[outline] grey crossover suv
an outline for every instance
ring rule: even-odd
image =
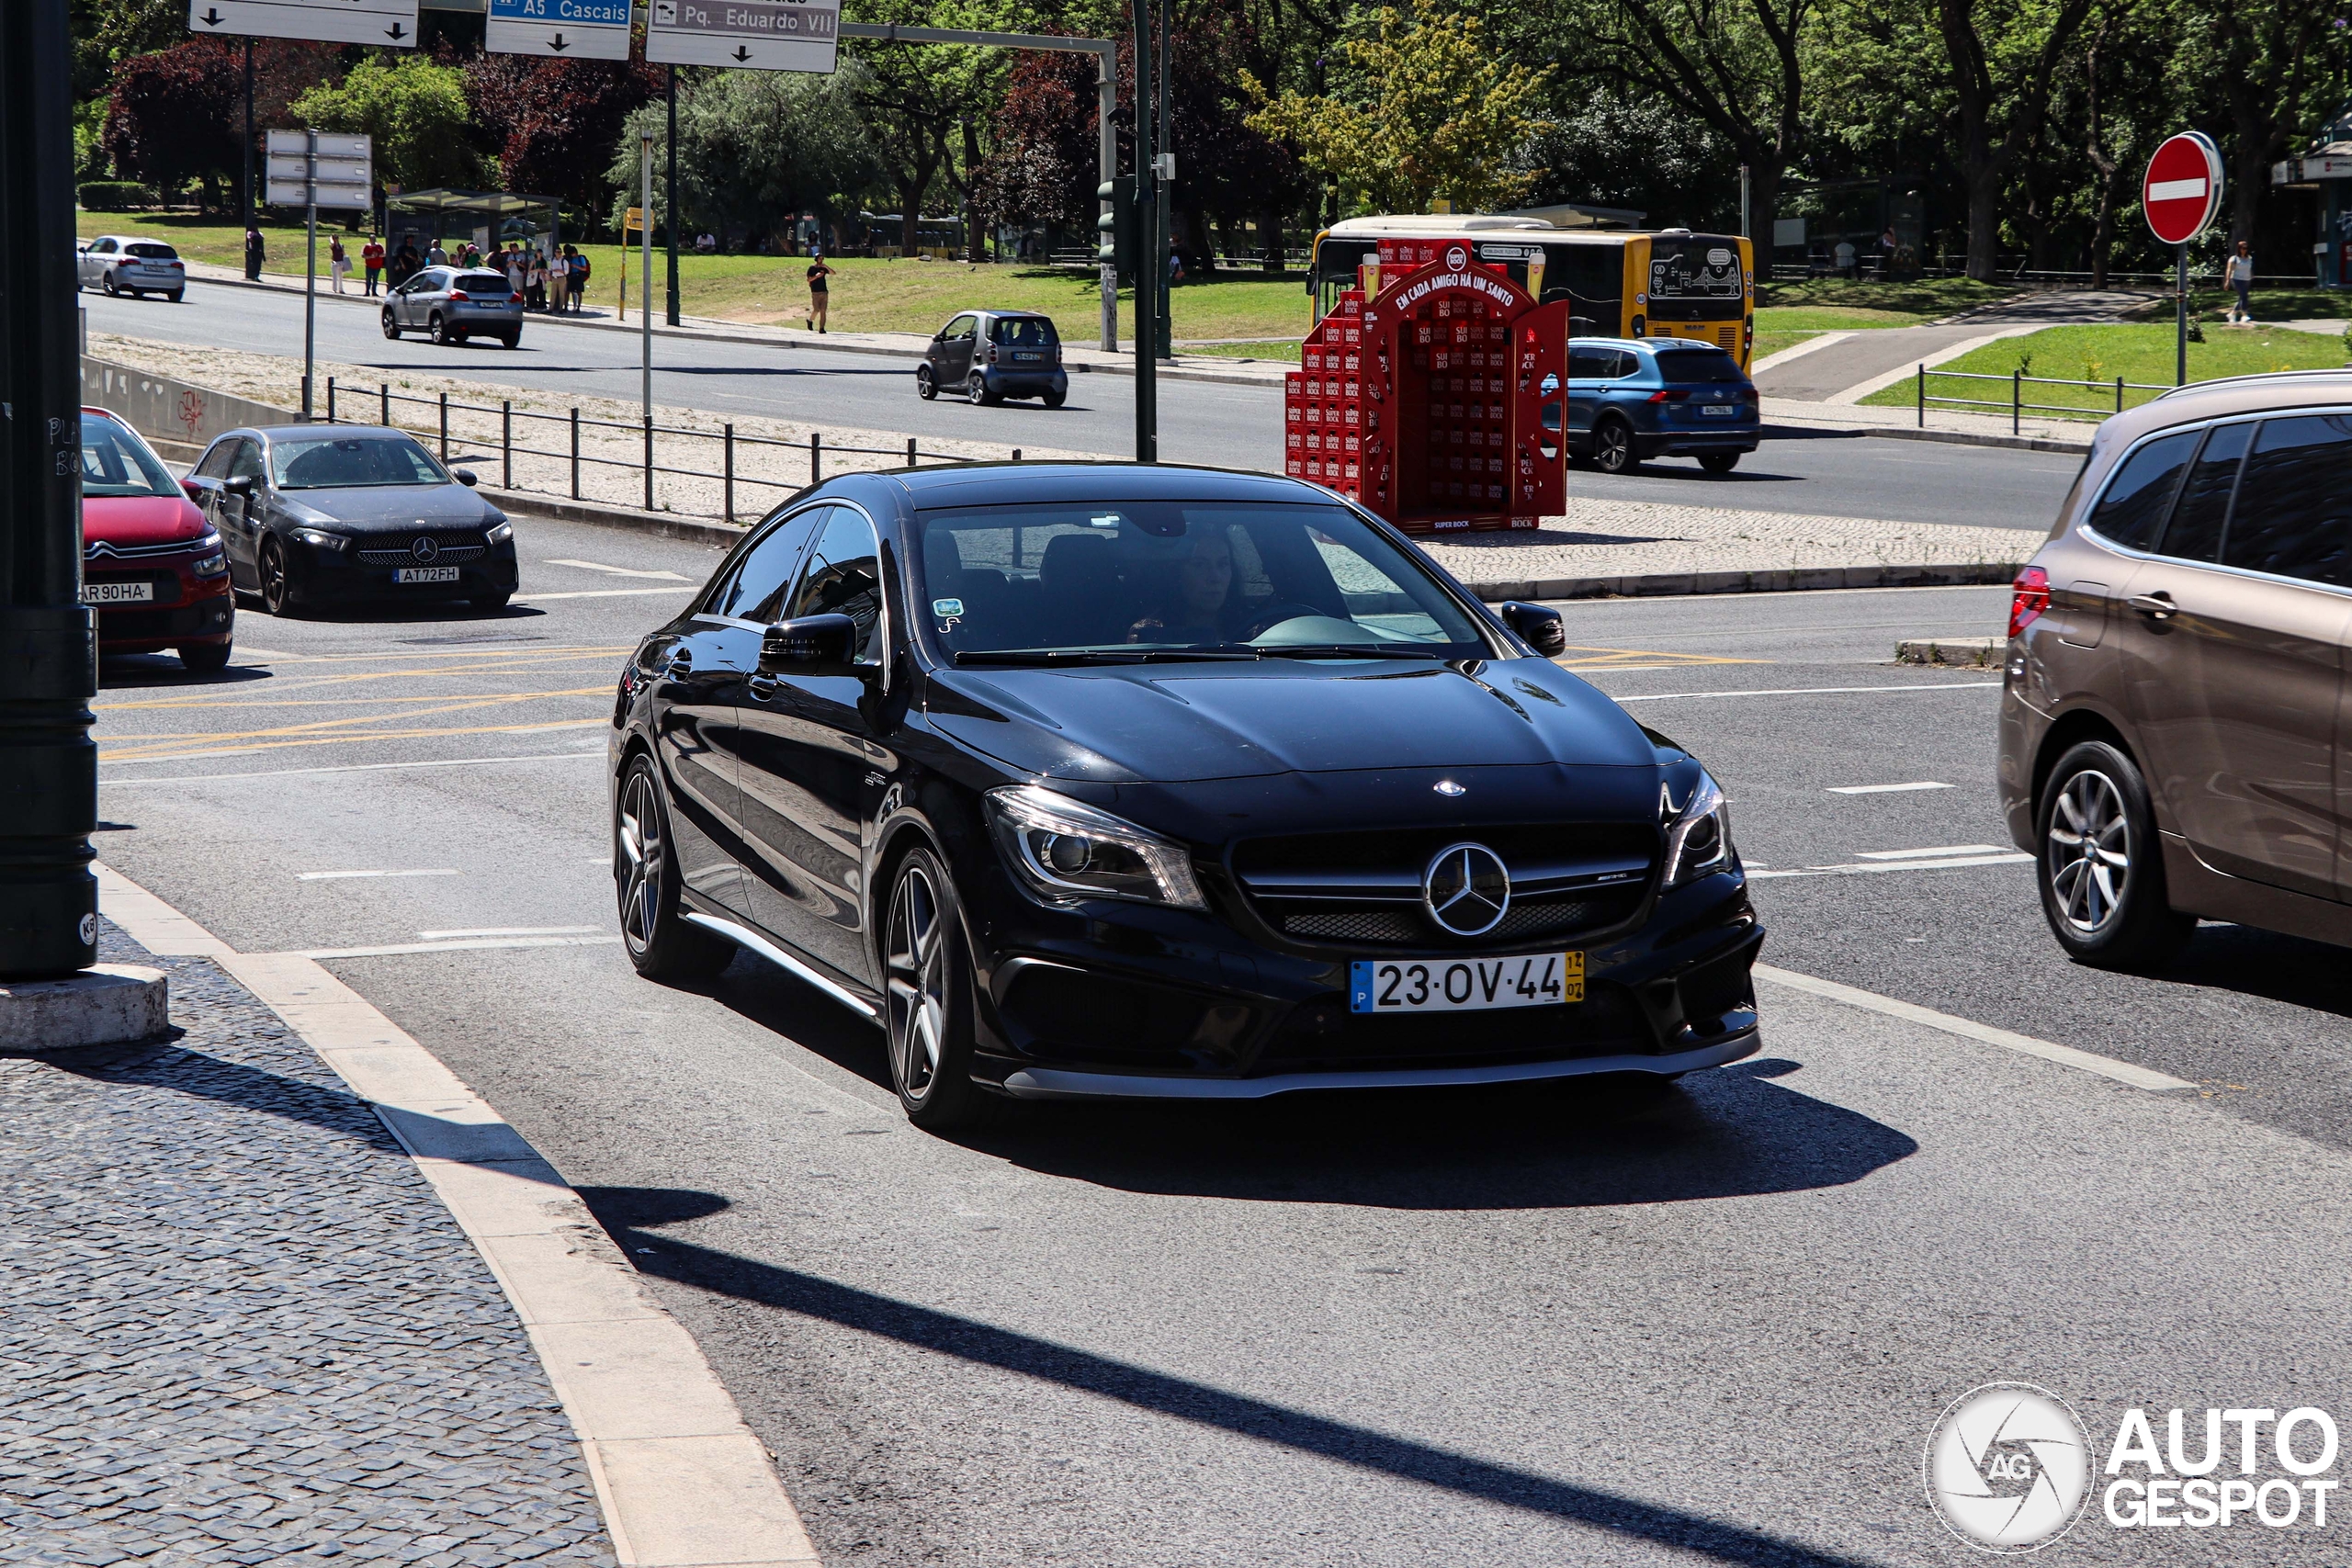
[[[405,329],[424,329],[435,344],[463,343],[474,335],[494,338],[511,350],[518,344],[524,319],[524,301],[503,273],[484,268],[468,269],[431,265],[390,290],[381,309],[381,327],[386,339],[399,339]]]
[[[2057,941],[2079,962],[2119,967],[2152,964],[2174,952],[2203,917],[2352,946],[2352,771],[2346,768],[2345,644],[2352,634],[2352,370],[2267,375],[2195,384],[2105,422],[2049,538],[2016,580],[2000,723],[2000,790],[2012,837],[2037,858],[2041,901]]]

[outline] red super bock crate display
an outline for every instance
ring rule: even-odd
[[[1304,342],[1302,368],[1287,377],[1285,391],[1285,472],[1331,488],[1411,533],[1533,526],[1565,510],[1564,381],[1569,302],[1541,305],[1502,272],[1474,263],[1466,242],[1381,240],[1378,259]]]

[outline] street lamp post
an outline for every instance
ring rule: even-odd
[[[1137,250],[1135,265],[1135,404],[1136,462],[1157,462],[1156,321],[1164,273],[1158,211],[1157,165],[1152,104],[1153,16],[1148,3],[1139,0],[1133,6],[1133,92]]]
[[[665,232],[667,236],[667,284],[666,321],[672,328],[681,325],[678,233],[678,143],[676,65],[667,64],[667,121],[665,211]]]
[[[0,6],[0,214],[6,214],[9,243],[0,246],[0,980],[66,975],[96,963],[96,898],[90,839],[96,823],[96,770],[89,703],[96,691],[95,615],[80,603],[80,403],[75,330],[67,0],[9,0]]]

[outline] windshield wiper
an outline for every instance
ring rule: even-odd
[[[1408,644],[1345,644],[1341,645],[1277,645],[1265,647],[1259,651],[1265,657],[1308,659],[1414,659],[1444,660],[1479,655],[1464,655],[1442,646]]]
[[[1237,648],[1189,649],[1011,649],[957,651],[953,658],[957,666],[1022,666],[1046,667],[1069,665],[1236,660],[1253,660],[1263,656],[1259,650]]]

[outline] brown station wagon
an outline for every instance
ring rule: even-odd
[[[2345,644],[2352,634],[2352,369],[2249,377],[2193,385],[2105,422],[2050,538],[2016,580],[2001,719],[2000,792],[2012,835],[2037,861],[2041,902],[2057,940],[2079,963],[2145,966],[2176,952],[2201,916],[2352,946],[2352,769],[2346,766]]]

